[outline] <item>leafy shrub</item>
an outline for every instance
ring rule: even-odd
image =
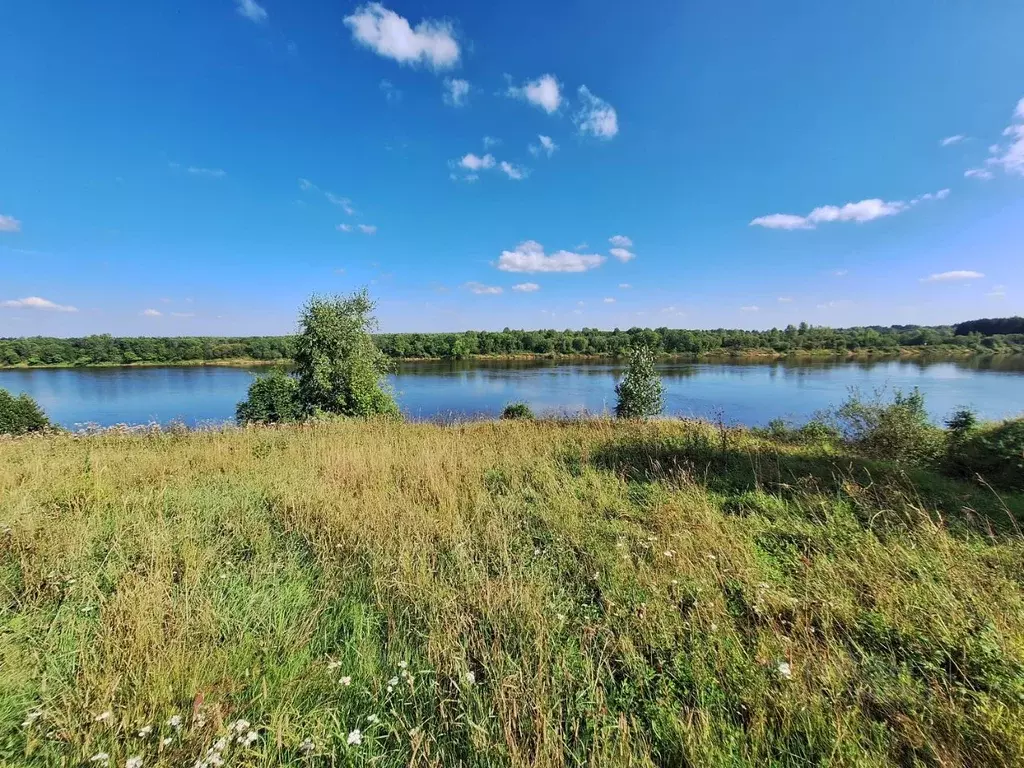
[[[257,377],[249,387],[246,400],[239,403],[236,409],[236,419],[240,424],[253,423],[276,423],[294,421],[302,417],[302,408],[298,396],[298,381],[280,369],[274,369],[270,373]]]
[[[798,428],[791,427],[782,419],[775,419],[769,422],[767,427],[755,431],[774,441],[802,445],[820,445],[841,442],[843,437],[838,428],[820,419],[816,418]]]
[[[390,362],[376,346],[371,335],[377,324],[372,314],[374,304],[364,290],[345,297],[312,297],[302,310],[300,317],[300,334],[296,341],[295,364],[298,378],[299,399],[307,415],[328,414],[348,416],[399,415],[398,407],[382,380],[390,367]]]
[[[0,434],[19,435],[43,430],[49,427],[50,423],[45,414],[33,398],[23,393],[16,397],[4,389],[0,389]]]
[[[501,414],[501,419],[506,420],[531,420],[535,418],[534,414],[528,405],[522,402],[515,402],[506,405]]]
[[[872,400],[864,400],[856,390],[852,391],[847,401],[835,411],[835,425],[843,436],[858,450],[869,457],[910,465],[922,465],[935,461],[943,452],[944,438],[943,431],[929,422],[923,396],[915,387],[909,395],[897,390],[890,402],[884,401],[879,391]]]
[[[955,461],[950,463],[953,472],[962,476],[979,476],[993,485],[1007,488],[1024,489],[1024,419],[1019,418],[975,428],[957,446]]]
[[[647,346],[636,346],[631,349],[627,369],[621,381],[616,385],[615,390],[618,399],[615,412],[617,417],[628,419],[641,419],[660,414],[663,408],[663,383],[655,371],[653,354]]]

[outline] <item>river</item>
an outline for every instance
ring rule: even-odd
[[[821,409],[841,403],[854,386],[868,395],[876,390],[921,388],[936,422],[960,406],[972,407],[984,418],[995,419],[1024,413],[1024,356],[946,362],[900,361],[858,362],[689,363],[671,362],[657,366],[666,386],[666,414],[677,416],[715,418],[720,414],[728,423],[763,425],[776,417],[803,423]],[[180,421],[193,426],[232,420],[236,402],[243,398],[255,371],[242,368],[210,366],[206,367],[138,367],[0,370],[0,387],[32,395],[54,421],[66,427]],[[600,414],[614,409],[614,386],[622,367],[609,363],[571,363],[547,361],[446,361],[402,364],[389,378],[403,412],[411,419],[494,416],[510,401],[524,401],[540,414]]]

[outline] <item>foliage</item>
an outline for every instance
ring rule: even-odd
[[[943,449],[943,432],[930,423],[922,393],[916,387],[908,395],[896,389],[890,402],[885,400],[882,392],[876,392],[872,399],[866,401],[857,390],[853,390],[847,400],[835,412],[835,424],[847,440],[863,455],[906,465],[925,465],[939,457]]]
[[[306,413],[351,416],[398,415],[398,407],[382,381],[390,363],[375,345],[370,332],[376,327],[373,315],[374,304],[364,290],[344,297],[312,297],[302,309],[299,322],[301,331],[295,342],[295,366],[298,379],[299,399]]]
[[[531,420],[535,418],[534,414],[529,405],[523,402],[514,402],[505,406],[501,414],[500,418],[506,420]]]
[[[450,426],[343,420],[274,429],[0,441],[0,765],[28,768],[101,765],[90,758],[103,751],[118,768],[137,755],[145,766],[333,766],[730,766],[1011,766],[1024,764],[1024,540],[997,516],[1000,501],[986,489],[921,470],[910,473],[736,431],[722,453],[713,427],[673,420],[487,423]],[[1005,505],[1024,520],[1024,496],[1004,493]]]
[[[655,354],[727,356],[748,353],[841,355],[866,352],[895,355],[901,348],[967,354],[1024,351],[1024,331],[1008,332],[1018,327],[1012,318],[984,322],[1001,335],[984,335],[965,324],[957,326],[876,326],[839,329],[803,324],[761,331],[719,329],[703,330],[635,328],[607,331],[590,328],[559,330],[505,330],[492,332],[377,334],[376,346],[389,358],[465,358],[475,355],[582,355],[622,357],[638,344],[649,346]],[[246,337],[116,338],[105,334],[82,338],[62,339],[41,337],[0,339],[0,365],[98,365],[107,364],[211,362],[230,360],[279,361],[294,357],[296,337]]]
[[[822,446],[839,444],[844,439],[841,431],[834,425],[821,418],[816,418],[797,428],[790,427],[783,419],[774,419],[763,429],[752,430],[776,441],[798,445],[817,445]]]
[[[275,423],[295,421],[301,418],[303,411],[298,395],[298,380],[281,369],[274,369],[267,374],[259,376],[251,383],[245,400],[238,404],[236,411],[236,419],[240,424],[253,423]]]
[[[1020,418],[981,426],[971,430],[957,442],[955,451],[951,451],[949,461],[952,471],[961,476],[978,477],[996,487],[1024,489],[1024,419]]]
[[[960,323],[955,326],[954,331],[958,336],[973,334],[981,334],[986,336],[1012,334],[1024,334],[1024,317],[1017,316],[1006,318],[986,318]]]
[[[19,435],[43,430],[49,427],[50,423],[45,414],[33,398],[24,393],[16,397],[4,389],[0,389],[0,435]]]
[[[654,367],[654,356],[650,349],[644,346],[636,346],[630,352],[627,368],[622,380],[615,385],[617,400],[615,412],[617,417],[629,419],[643,419],[660,414],[663,408],[663,398],[664,386]]]

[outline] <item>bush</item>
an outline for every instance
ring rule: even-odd
[[[536,417],[528,405],[522,402],[515,402],[506,405],[501,414],[500,418],[504,420],[532,420]]]
[[[617,401],[615,413],[617,417],[628,419],[642,419],[660,414],[663,408],[663,398],[664,386],[654,367],[654,356],[647,346],[635,346],[630,351],[627,369],[622,379],[615,387]]]
[[[958,444],[954,461],[950,461],[950,469],[956,474],[963,476],[978,476],[995,486],[1014,489],[1024,489],[1024,419],[1019,418],[976,428],[964,437]]]
[[[909,395],[895,390],[892,402],[885,402],[879,392],[872,401],[863,400],[855,389],[850,397],[835,413],[836,428],[858,450],[868,457],[910,465],[924,465],[932,462],[941,456],[944,444],[943,431],[929,422],[923,396],[916,387]]]
[[[246,400],[239,403],[236,409],[236,419],[240,424],[253,423],[276,423],[294,421],[302,417],[302,407],[298,397],[298,382],[294,377],[279,369],[274,369],[270,373],[257,377],[249,387]]]
[[[300,334],[296,341],[295,364],[298,377],[298,395],[306,415],[331,414],[350,416],[399,415],[398,407],[382,380],[391,364],[376,346],[371,335],[377,324],[372,314],[374,304],[364,290],[345,297],[312,297],[303,309],[300,318]]]
[[[16,397],[4,389],[0,389],[0,434],[13,435],[21,435],[31,432],[41,431],[51,426],[45,414],[33,398],[23,393]]]

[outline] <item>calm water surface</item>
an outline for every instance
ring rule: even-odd
[[[958,406],[970,406],[986,418],[1000,418],[1024,412],[1024,356],[952,362],[799,363],[785,362],[750,364],[710,363],[666,363],[658,366],[666,386],[667,414],[714,418],[720,412],[728,422],[760,426],[777,417],[803,422],[820,409],[840,403],[853,386],[868,394],[879,388],[908,390],[920,386],[934,419],[942,419]],[[190,425],[232,420],[236,403],[243,398],[254,371],[228,367],[170,367],[166,368],[129,368],[0,370],[0,387],[32,395],[55,421],[71,429],[77,425],[182,421]],[[614,386],[622,367],[605,363],[556,364],[551,362],[470,362],[404,363],[390,380],[403,411],[413,420],[453,416],[494,416],[510,401],[523,400],[539,413],[600,413],[614,409]]]

